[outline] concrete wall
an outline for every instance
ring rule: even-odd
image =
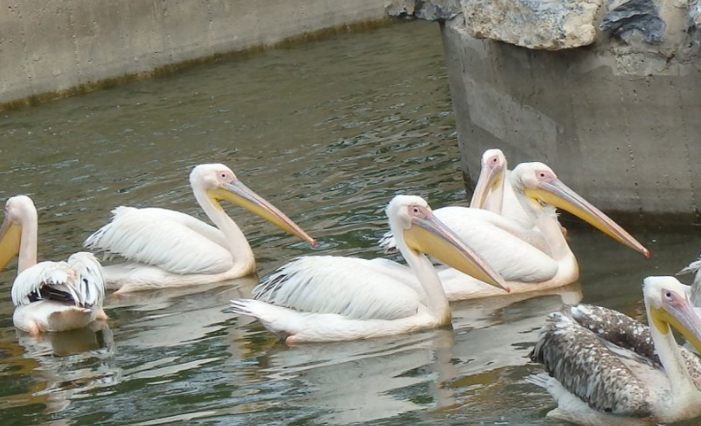
[[[384,18],[385,0],[126,0],[0,0],[0,105],[19,99],[68,92],[80,85],[87,89],[93,83],[117,77],[150,72],[158,68],[223,53],[272,44],[288,38],[325,29]]]

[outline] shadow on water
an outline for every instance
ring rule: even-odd
[[[395,192],[422,194],[434,207],[465,203],[455,130],[437,26],[416,22],[306,44],[293,49],[266,51],[254,57],[198,67],[175,74],[0,115],[0,197],[23,193],[33,196],[40,213],[40,259],[58,260],[77,250],[86,236],[108,220],[110,210],[119,205],[167,207],[204,218],[190,192],[186,175],[195,164],[209,162],[227,163],[247,185],[280,208],[320,242],[316,250],[239,209],[225,206],[251,241],[261,277],[295,256],[317,253],[370,257],[382,255],[375,242],[387,229],[383,208]],[[647,261],[588,228],[574,226],[569,239],[580,260],[581,282],[546,294],[453,304],[453,328],[368,341],[287,347],[251,319],[227,312],[228,299],[249,296],[257,277],[202,287],[108,297],[105,328],[33,338],[14,331],[9,288],[16,271],[10,269],[0,274],[0,417],[3,425],[158,424],[497,424],[544,425],[550,397],[523,380],[538,369],[525,358],[545,315],[565,303],[584,301],[612,307],[641,318],[640,283],[645,275],[675,272],[698,254],[698,241],[689,233],[642,229],[640,238],[654,253]]]

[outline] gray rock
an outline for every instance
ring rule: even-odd
[[[385,10],[390,16],[405,17],[414,17],[431,21],[440,21],[451,20],[461,12],[460,0],[392,0]]]
[[[689,22],[687,28],[698,28],[701,23],[701,0],[689,0],[687,7],[688,9]]]
[[[661,17],[653,0],[628,0],[624,1],[610,2],[609,11],[605,16],[599,27],[600,30],[611,33],[619,37],[625,41],[628,41],[634,32],[641,33],[645,42],[652,43],[660,42],[665,29],[665,24]]]
[[[474,37],[497,40],[532,49],[556,50],[573,48],[593,44],[596,32],[594,22],[596,13],[602,4],[602,0],[585,0],[573,1],[551,0],[462,0],[467,32]]]

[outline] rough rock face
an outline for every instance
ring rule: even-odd
[[[608,11],[600,25],[600,30],[612,33],[624,40],[628,42],[630,38],[631,33],[638,32],[642,35],[645,42],[652,43],[660,41],[665,29],[665,23],[661,18],[654,0],[619,0],[611,2],[609,6]]]
[[[392,0],[386,8],[386,13],[392,16],[403,17],[415,16],[413,17],[431,21],[441,21],[450,20],[459,14],[462,10],[460,6],[460,0]]]
[[[699,27],[701,24],[701,0],[689,0],[688,5],[688,12],[689,18],[688,27],[690,28],[695,27]]]
[[[595,19],[596,12],[602,6],[602,0],[563,1],[559,0],[462,0],[467,30],[473,37],[497,40],[532,49],[558,50],[585,46],[593,43],[596,34]]]

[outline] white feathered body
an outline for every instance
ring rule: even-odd
[[[102,307],[104,299],[104,282],[100,262],[91,253],[81,252],[73,255],[65,262],[40,262],[22,271],[15,280],[12,287],[12,300],[16,307],[13,317],[14,324],[18,329],[31,333],[62,331],[84,327],[97,318],[106,318]]]
[[[255,272],[255,263],[249,246],[241,247],[243,258],[251,261],[236,262],[222,231],[184,213],[160,208],[137,208],[120,206],[113,210],[112,221],[86,239],[85,246],[92,250],[105,253],[109,257],[118,256],[125,259],[125,263],[104,266],[104,271],[107,287],[126,291],[211,283],[241,277]]]
[[[370,260],[331,256],[315,256],[298,258],[279,269],[254,290],[254,300],[238,300],[232,301],[235,312],[257,317],[268,330],[286,339],[287,343],[363,339],[403,333],[450,324],[450,316],[438,318],[431,315],[424,304],[426,297],[417,279],[409,268],[383,259]]]

